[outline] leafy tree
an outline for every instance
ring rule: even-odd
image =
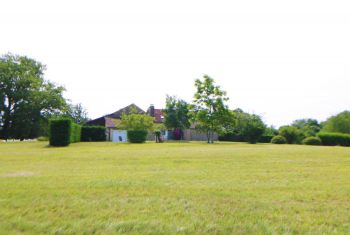
[[[137,110],[133,111],[129,114],[122,114],[121,123],[121,127],[124,128],[129,131],[146,131],[150,130],[150,131],[154,129],[154,118],[148,115],[142,114],[137,113],[136,111]]]
[[[189,107],[188,103],[183,100],[177,98],[173,96],[167,96],[166,101],[166,106],[164,110],[163,111],[165,120],[164,121],[164,125],[170,130],[180,130],[181,136],[180,134],[180,139],[182,139],[183,138],[182,133],[183,133],[183,129],[189,128],[190,126]]]
[[[224,134],[229,135],[233,135],[241,138],[241,140],[247,141],[250,143],[256,143],[260,137],[264,134],[266,127],[266,126],[259,116],[257,115],[246,113],[243,110],[239,109],[235,109],[237,110],[230,111],[230,122],[226,123],[224,128],[225,128]]]
[[[301,142],[304,137],[302,133],[297,127],[293,126],[281,126],[279,129],[279,135],[285,137],[286,140],[288,144],[292,144],[301,143]]]
[[[258,139],[263,135],[266,128],[265,124],[264,123],[258,115],[254,115],[253,113],[253,115],[249,115],[248,114],[247,119],[243,127],[243,135],[249,143],[253,144],[257,143]]]
[[[37,137],[40,130],[40,124],[50,116],[56,113],[60,113],[66,105],[65,100],[62,95],[64,88],[56,85],[44,79],[44,74],[45,66],[38,62],[27,57],[9,54],[0,57],[0,137],[5,139],[12,138],[18,138],[20,139]]]
[[[346,133],[350,133],[350,111],[345,111],[329,118],[325,121],[324,126],[322,130],[326,132],[331,132]]]
[[[195,82],[196,92],[194,96],[193,107],[193,118],[196,124],[196,128],[197,128],[203,131],[207,134],[208,143],[213,143],[214,132],[223,132],[224,127],[225,123],[229,121],[229,111],[225,103],[228,99],[226,96],[226,92],[222,91],[219,86],[216,86],[214,80],[210,77],[204,74],[203,80],[197,79]]]
[[[272,126],[267,127],[265,130],[264,135],[270,136],[274,136],[278,135],[278,131],[275,127],[271,125]]]
[[[297,128],[303,133],[304,137],[307,137],[316,136],[317,133],[321,130],[321,126],[319,122],[317,120],[313,119],[298,119],[300,120],[295,120],[291,125]]]
[[[88,115],[86,108],[83,107],[81,103],[79,103],[75,105],[73,104],[68,104],[67,109],[64,113],[63,116],[67,117],[71,119],[76,123],[79,124],[83,124],[87,122],[89,120]]]

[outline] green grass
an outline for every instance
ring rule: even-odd
[[[138,145],[107,143],[83,143],[73,144],[67,148],[46,148],[47,142],[35,142],[33,143],[0,143],[0,234],[175,234],[350,234],[350,148],[336,147],[320,147],[289,145],[280,146],[267,144],[254,145],[231,143],[208,145],[204,143],[172,143],[156,144],[150,143]]]

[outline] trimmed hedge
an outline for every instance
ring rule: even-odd
[[[338,145],[343,146],[350,146],[350,134],[336,133],[319,133],[317,136],[320,138],[323,144],[323,145],[330,146],[334,146]]]
[[[83,126],[81,130],[81,141],[87,142],[92,141],[96,142],[99,141],[106,141],[106,128],[102,126]]]
[[[72,122],[70,137],[70,143],[73,143],[80,142],[81,136],[81,126],[77,124]]]
[[[49,144],[52,146],[67,146],[70,144],[71,136],[72,121],[69,119],[54,119],[49,121]]]
[[[219,141],[239,142],[246,142],[248,141],[246,137],[242,135],[230,134],[226,134],[222,136],[219,136]],[[270,143],[272,139],[275,136],[260,136],[257,142],[260,143]]]
[[[128,141],[131,143],[144,143],[146,140],[148,132],[143,130],[128,130],[127,133]]]
[[[278,135],[276,136],[274,136],[271,141],[272,144],[286,144],[287,142],[286,138],[282,136]]]
[[[271,141],[274,136],[270,136],[264,135],[265,136],[261,136],[258,140],[259,143],[271,143]]]
[[[219,136],[219,141],[223,141],[238,142],[246,142],[245,138],[243,137],[245,136],[233,134],[226,134],[222,136]]]
[[[310,136],[312,137],[308,137],[303,140],[302,143],[306,145],[322,145],[322,142],[320,138],[318,137]]]

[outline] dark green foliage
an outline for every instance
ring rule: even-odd
[[[330,146],[334,146],[338,145],[343,146],[350,146],[350,134],[338,133],[328,133],[322,132],[318,134],[318,136],[321,140],[323,145]]]
[[[49,125],[50,129],[49,131],[50,133],[49,142],[51,146],[68,146],[70,143],[71,134],[72,122],[70,119],[52,119],[54,120],[50,120]]]
[[[297,127],[291,126],[283,126],[279,128],[279,135],[285,137],[286,140],[288,144],[295,144],[298,143],[299,145],[304,137],[302,133]]]
[[[235,134],[233,133],[229,133],[219,136],[219,141],[223,141],[238,142],[246,142],[246,138],[245,140],[244,136]]]
[[[156,130],[154,133],[155,134],[156,142],[157,143],[161,143],[162,142],[161,135],[161,131],[160,130]]]
[[[262,136],[260,136],[258,140],[259,143],[271,143],[271,141],[274,136],[264,135]]]
[[[298,119],[300,120],[295,120],[292,124],[292,126],[296,127],[302,134],[302,136],[306,137],[315,136],[321,130],[321,126],[317,120],[313,119]]]
[[[164,115],[164,123],[165,127],[169,130],[174,130],[178,129],[183,130],[190,127],[189,106],[184,100],[178,99],[176,97],[172,96],[167,96],[166,99],[166,106],[164,110],[162,110],[162,111]],[[180,139],[182,139],[182,136],[180,136]]]
[[[341,113],[340,113],[337,115],[331,117],[322,125],[324,126],[322,130],[325,132],[338,133],[350,133],[350,111],[345,111]]]
[[[127,133],[128,141],[131,143],[144,143],[146,141],[148,132],[144,130],[128,130]]]
[[[77,124],[72,122],[70,137],[70,143],[73,143],[80,142],[81,136],[81,126]]]
[[[241,109],[237,109],[229,112],[230,121],[224,125],[223,129],[225,134],[220,137],[220,140],[233,141],[246,141],[250,143],[254,143],[258,142],[260,137],[264,134],[266,130],[266,126],[260,117],[260,116],[243,112]]]
[[[263,135],[266,136],[273,136],[271,137],[278,135],[278,130],[273,126],[269,126],[268,128],[267,126]]]
[[[40,125],[48,125],[47,119],[56,113],[60,113],[66,106],[66,102],[62,95],[64,88],[56,85],[44,79],[45,66],[35,60],[22,56],[7,54],[0,57],[0,137],[5,139],[12,138],[24,139],[25,138],[35,138],[41,135],[46,135],[49,133],[43,133]],[[45,127],[44,129],[49,129]]]
[[[271,141],[272,144],[286,144],[287,142],[286,138],[282,136],[278,135],[276,136],[274,136]]]
[[[94,141],[92,142],[102,141],[106,141],[106,128],[102,126],[83,126],[81,130],[81,141],[85,142]]]
[[[247,119],[246,125],[244,126],[243,130],[243,134],[248,142],[252,144],[254,144],[257,142],[264,132],[266,127],[265,125],[259,116],[255,115],[249,115]]]
[[[302,141],[303,144],[308,145],[322,145],[322,142],[320,138],[318,137],[311,136],[306,138]]]

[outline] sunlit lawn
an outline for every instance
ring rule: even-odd
[[[222,143],[211,145],[203,143],[168,143],[160,144],[150,143],[138,145],[107,143],[85,143],[73,144],[67,148],[48,148],[46,141],[32,143],[0,143],[0,234],[114,234],[257,234],[350,234],[350,148],[336,147],[315,147],[288,145],[281,146],[266,144],[253,145],[232,143]]]

